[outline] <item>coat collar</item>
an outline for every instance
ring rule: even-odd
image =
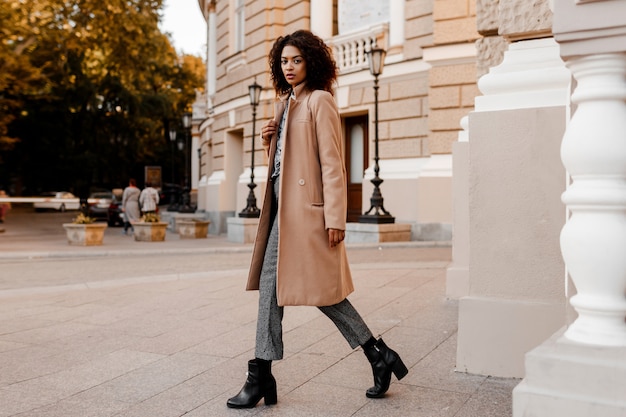
[[[293,93],[293,99],[297,102],[298,98],[304,95],[306,90],[306,82],[303,82],[299,84],[289,92],[280,96],[280,100],[284,103]]]

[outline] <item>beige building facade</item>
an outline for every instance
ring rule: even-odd
[[[514,416],[623,416],[626,410],[626,260],[626,96],[626,3],[622,0],[390,0],[384,1],[329,0],[293,1],[198,0],[208,26],[208,89],[195,118],[194,144],[202,151],[196,163],[198,206],[212,221],[213,233],[226,233],[228,221],[246,206],[253,157],[257,197],[262,195],[268,166],[257,137],[252,156],[252,112],[247,89],[255,80],[264,87],[257,113],[256,130],[272,115],[274,95],[267,70],[267,55],[275,38],[298,29],[311,29],[332,46],[340,71],[335,96],[342,116],[353,213],[366,211],[372,190],[374,122],[373,78],[367,68],[365,50],[374,46],[387,49],[384,71],[380,78],[379,105],[380,171],[385,208],[401,223],[411,225],[411,240],[453,240],[453,259],[447,274],[447,296],[459,302],[457,371],[496,376],[525,378],[514,391]]]
[[[257,113],[256,130],[273,115],[274,94],[268,71],[267,56],[276,37],[301,29],[309,29],[324,39],[333,48],[340,73],[335,94],[342,118],[346,149],[350,196],[349,220],[354,222],[369,208],[372,190],[375,127],[373,77],[369,72],[365,52],[374,46],[387,50],[384,70],[379,79],[379,162],[385,208],[395,217],[397,223],[411,224],[412,240],[450,240],[452,232],[452,147],[460,129],[460,119],[472,109],[477,90],[474,41],[477,37],[474,1],[464,1],[460,12],[458,7],[461,3],[403,0],[379,1],[331,0],[263,2],[234,0],[230,1],[200,2],[208,23],[208,83],[205,114],[196,114],[196,144],[201,150],[197,176],[198,207],[212,219],[213,233],[226,233],[227,220],[246,207],[252,162],[252,110],[248,97],[248,86],[255,81],[264,87]],[[257,196],[262,195],[267,171],[267,160],[261,149],[259,139],[255,137],[254,174]]]

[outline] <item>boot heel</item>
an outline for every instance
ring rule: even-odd
[[[400,380],[405,377],[408,373],[408,369],[407,368],[401,359],[398,357],[396,361],[393,366],[392,370],[397,379]]]
[[[274,389],[269,391],[265,393],[264,399],[265,405],[272,405],[277,404],[277,391],[275,387],[274,388]]]

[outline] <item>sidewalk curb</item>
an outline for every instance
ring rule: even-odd
[[[61,258],[96,257],[118,256],[120,257],[127,256],[148,255],[181,254],[242,253],[251,252],[252,246],[248,247],[221,247],[199,248],[177,248],[155,249],[123,250],[111,250],[89,251],[82,252],[78,251],[24,251],[8,253],[0,253],[0,260],[32,259]]]
[[[240,246],[229,247],[223,246],[199,248],[165,248],[129,250],[96,250],[80,251],[80,247],[74,250],[62,251],[21,251],[0,253],[0,260],[56,259],[65,258],[118,256],[118,257],[144,255],[183,254],[203,254],[226,253],[241,253],[252,252],[253,244],[243,244]],[[447,241],[410,241],[406,242],[386,242],[354,243],[346,244],[346,249],[369,249],[378,247],[381,248],[440,247],[451,247],[453,242]]]

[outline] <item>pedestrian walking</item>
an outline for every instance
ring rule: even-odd
[[[131,178],[129,181],[129,185],[124,189],[122,196],[122,211],[124,215],[124,225],[123,234],[127,234],[129,229],[133,230],[132,222],[139,220],[140,216],[139,198],[140,194],[140,190],[137,188],[135,179]]]
[[[386,346],[382,339],[375,339],[360,315],[346,297],[354,290],[344,243],[347,208],[346,172],[344,163],[340,116],[334,100],[332,87],[337,78],[337,69],[330,50],[321,39],[308,31],[300,30],[276,40],[269,55],[271,76],[278,98],[274,118],[263,125],[261,133],[263,146],[268,153],[270,169],[246,289],[259,291],[259,304],[256,335],[255,358],[248,362],[248,376],[241,391],[226,402],[230,408],[252,408],[264,397],[266,406],[277,402],[276,381],[271,372],[271,361],[283,359],[282,320],[284,307],[300,305],[316,306],[332,320],[352,348],[362,347],[373,371],[374,385],[365,392],[368,398],[382,398],[389,388],[392,372],[399,380],[409,372],[398,354]]]
[[[4,223],[6,216],[11,208],[11,203],[9,202],[0,202],[0,223]],[[8,198],[9,197],[5,190],[0,190],[0,197],[4,198]]]
[[[139,202],[141,207],[141,211],[145,214],[150,213],[156,213],[159,202],[159,194],[157,190],[153,188],[151,183],[147,181],[146,186],[147,187],[142,190],[139,198]]]

